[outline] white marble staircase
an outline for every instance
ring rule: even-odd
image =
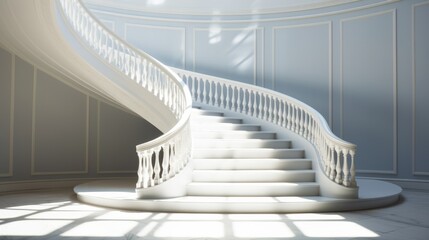
[[[275,132],[264,131],[263,127],[257,124],[249,123],[238,117],[224,116],[224,112],[194,108],[191,117],[191,126],[193,139],[192,180],[186,187],[186,196],[162,199],[138,199],[135,190],[135,179],[125,180],[109,180],[90,182],[75,187],[78,199],[84,202],[101,206],[132,210],[175,212],[200,212],[256,213],[305,212],[316,212],[339,211],[365,209],[388,205],[397,201],[400,193],[401,189],[395,185],[384,182],[372,180],[357,180],[360,187],[358,199],[343,199],[320,196],[320,189],[313,166],[313,160],[305,157],[305,149],[295,149],[293,141],[286,139],[278,139]]]

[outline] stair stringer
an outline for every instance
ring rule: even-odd
[[[307,159],[311,159],[313,168],[316,174],[316,181],[320,186],[320,196],[341,199],[358,199],[358,187],[351,188],[340,185],[331,180],[324,172],[322,168],[319,155],[313,145],[305,139],[296,133],[287,129],[261,119],[249,117],[248,115],[206,104],[199,103],[197,104],[205,109],[210,110],[224,111],[225,116],[231,117],[235,117],[243,119],[243,123],[249,123],[261,125],[263,130],[276,132],[278,139],[287,139],[292,140],[292,144],[294,148],[305,149],[305,156]]]

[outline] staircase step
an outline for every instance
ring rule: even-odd
[[[191,119],[191,123],[235,123],[240,124],[244,121],[240,118],[229,117],[219,116],[192,116]]]
[[[241,149],[219,148],[214,149],[210,148],[197,148],[199,149],[194,149],[193,154],[193,158],[208,158],[212,159],[217,158],[217,159],[222,158],[303,158],[305,154],[304,150],[298,149],[269,149],[265,148],[257,149]]]
[[[219,111],[208,110],[198,109],[192,109],[192,116],[223,116],[224,114],[223,112]]]
[[[195,138],[202,139],[200,138],[207,139],[250,139],[248,138],[255,139],[275,139],[276,137],[276,133],[274,132],[258,131],[196,131],[192,133],[192,137]]]
[[[193,143],[193,148],[265,148],[280,149],[291,148],[291,141],[286,140],[270,139],[248,139],[244,140],[240,139],[241,140],[231,139],[200,139]]]
[[[262,130],[260,125],[250,124],[244,124],[224,123],[217,123],[207,124],[203,122],[201,123],[192,122],[191,125],[193,130],[237,130],[254,131],[258,131]]]
[[[312,169],[312,160],[308,159],[277,159],[273,158],[263,159],[206,159],[199,159],[193,158],[193,166],[195,170],[277,170],[275,169],[284,170],[299,170]]]
[[[193,176],[192,181],[195,182],[244,182],[248,183],[253,182],[315,182],[315,172],[312,170],[250,170],[193,170]]]
[[[315,196],[319,195],[319,185],[314,182],[301,182],[297,183],[285,182],[279,183],[281,182],[247,183],[212,183],[192,182],[187,185],[187,195],[190,196]]]

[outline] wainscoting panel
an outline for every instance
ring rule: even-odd
[[[14,81],[12,71],[13,73],[13,55],[0,48],[0,177],[6,177],[12,175],[12,171],[11,166],[12,166],[13,148],[13,117],[11,118],[13,115],[13,93],[11,90],[13,89]]]
[[[275,90],[296,98],[308,104],[317,110],[331,123],[332,119],[332,53],[331,22],[325,22],[323,23],[277,27],[273,28],[273,49],[272,53],[273,59],[273,85]]]
[[[99,103],[98,116],[98,161],[97,173],[136,173],[138,166],[138,159],[136,151],[136,145],[146,142],[161,134],[159,131],[146,121],[138,116],[130,114],[108,104],[103,103]]]
[[[257,78],[257,49],[258,29],[240,28],[225,28],[214,26],[210,28],[195,28],[193,33],[194,47],[194,70],[197,72],[218,76],[251,84],[256,84]]]
[[[13,172],[13,177],[17,179],[30,176],[31,168],[32,142],[32,133],[33,87],[33,80],[34,68],[32,65],[18,57],[15,57],[15,84],[14,131],[14,135],[13,139],[14,143],[13,158],[14,167]]]
[[[429,129],[428,125],[429,121],[429,109],[428,105],[429,101],[429,44],[429,29],[428,25],[429,21],[429,2],[424,2],[424,3],[413,6],[413,52],[414,102],[414,114],[413,131],[414,135],[413,172],[416,175],[429,175],[429,143],[428,139],[429,133]]]
[[[33,144],[32,169],[32,175],[73,174],[78,174],[87,173],[88,169],[88,158],[87,154],[88,148],[88,97],[64,84],[41,71],[37,70],[35,80],[35,89],[33,117]]]
[[[167,65],[180,68],[184,68],[185,64],[185,29],[183,28],[166,27],[134,24],[127,23],[125,26],[125,39],[134,46],[143,50]]]
[[[397,173],[397,148],[396,143],[397,139],[397,118],[396,113],[397,105],[396,52],[396,10],[387,11],[353,18],[343,19],[340,27],[341,81],[340,104],[342,137],[356,144],[359,148],[357,159],[357,168],[360,172],[377,173]]]

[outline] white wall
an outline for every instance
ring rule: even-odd
[[[163,11],[161,4],[155,8],[148,6],[133,9],[124,5],[121,9],[109,4],[97,5],[95,0],[87,0],[89,6],[97,16],[121,37],[169,65],[228,78],[277,90],[297,98],[314,107],[324,115],[337,135],[358,145],[357,166],[359,175],[388,178],[429,180],[429,148],[427,138],[429,134],[429,114],[427,110],[429,81],[429,0],[360,0],[329,7],[279,13],[275,10],[261,14],[244,13],[235,15],[227,14],[208,15],[202,15],[197,12]]]
[[[134,146],[159,136],[160,132],[145,120],[117,105],[89,92],[83,92],[65,84],[61,80],[51,76],[26,61],[0,47],[0,182],[10,182],[28,180],[86,178],[93,178],[119,176],[136,176],[138,160]]]

